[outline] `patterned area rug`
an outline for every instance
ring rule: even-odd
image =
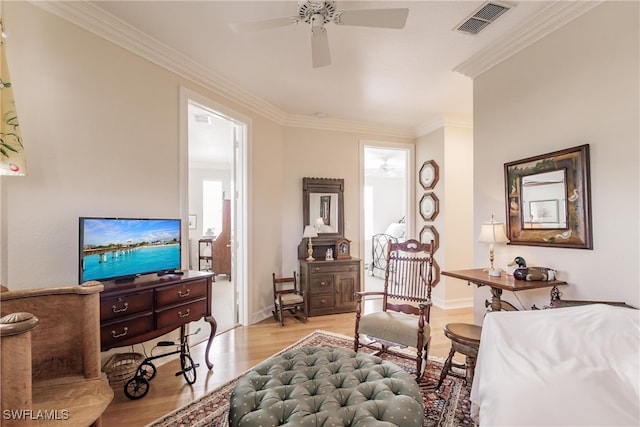
[[[448,376],[439,391],[434,390],[442,368],[442,360],[428,358],[426,378],[422,380],[421,389],[424,405],[425,417],[423,426],[428,427],[474,426],[470,415],[470,403],[469,398],[470,388],[465,385],[463,380],[455,377]],[[229,398],[239,378],[232,380],[199,399],[151,423],[148,427],[228,427]],[[352,349],[353,339],[346,336],[325,331],[316,331],[306,337],[279,352],[278,354],[289,350],[307,346],[320,346],[341,347]],[[416,373],[414,361],[390,354],[380,356],[400,366],[412,375]],[[364,348],[359,351],[374,352]]]

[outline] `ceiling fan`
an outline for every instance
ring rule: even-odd
[[[331,61],[327,32],[324,25],[330,22],[341,25],[402,29],[405,25],[409,10],[405,8],[377,9],[370,9],[338,11],[335,5],[335,1],[321,1],[307,0],[298,2],[298,12],[295,16],[276,18],[259,21],[231,24],[231,28],[237,32],[256,31],[305,22],[311,25],[311,37],[312,63],[314,68],[330,65]]]

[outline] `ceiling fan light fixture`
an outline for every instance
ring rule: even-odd
[[[335,1],[313,0],[300,0],[298,4],[298,12],[296,16],[277,18],[239,24],[230,24],[235,32],[262,30],[294,24],[303,21],[311,25],[311,34],[312,66],[316,68],[326,66],[331,64],[329,45],[325,24],[332,21],[340,25],[399,29],[404,28],[409,11],[405,8],[385,9],[368,9],[337,11],[335,5]]]

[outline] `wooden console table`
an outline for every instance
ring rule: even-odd
[[[217,323],[211,313],[211,294],[213,278],[213,273],[194,271],[186,271],[181,275],[170,275],[160,276],[152,275],[142,276],[128,282],[118,283],[111,281],[103,281],[104,289],[100,296],[100,326],[101,348],[104,351],[112,348],[136,344],[164,335],[180,327],[181,340],[185,334],[185,327],[188,323],[204,318],[210,325],[211,329],[205,353],[205,360],[208,368],[212,369],[213,365],[209,360],[209,351],[217,329]]]
[[[552,288],[550,292],[552,302],[561,298],[557,285],[567,285],[566,282],[557,280],[545,281],[524,281],[515,279],[514,277],[503,272],[500,277],[490,277],[485,269],[467,269],[469,270],[443,271],[442,275],[464,280],[479,287],[482,286],[490,286],[492,298],[491,302],[485,300],[485,307],[490,307],[491,311],[498,311],[502,310],[513,311],[518,311],[513,305],[501,299],[503,290],[515,292],[525,290],[536,289],[550,287]]]

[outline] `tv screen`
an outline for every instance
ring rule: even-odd
[[[140,275],[154,273],[165,274],[181,269],[181,219],[119,218],[100,218],[80,217],[79,222],[79,277],[80,283],[90,280],[132,279]]]

